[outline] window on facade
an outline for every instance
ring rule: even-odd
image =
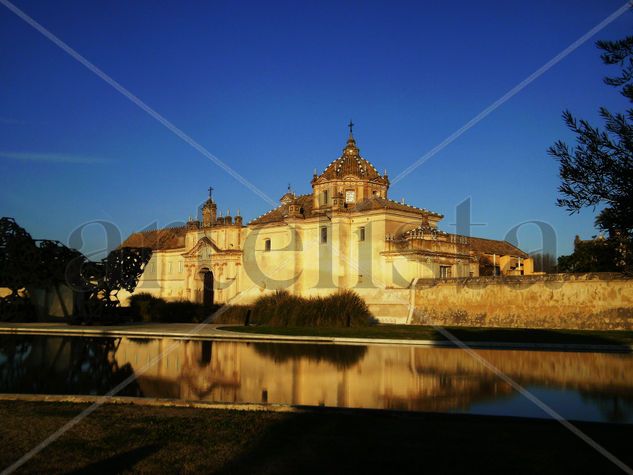
[[[359,232],[359,241],[365,241],[365,227],[360,227]]]
[[[348,203],[354,203],[355,201],[355,191],[353,190],[346,190],[345,195],[345,202]]]
[[[325,226],[321,227],[321,243],[327,243],[327,228],[328,227]]]
[[[440,266],[440,278],[450,278],[451,276],[451,266]]]
[[[322,194],[323,204],[326,205],[328,204],[328,190],[324,190]]]
[[[171,274],[172,272],[172,264],[170,261],[168,264],[168,273]]]
[[[184,264],[181,260],[179,263],[179,273],[183,273],[184,269]]]
[[[264,249],[267,253],[268,252],[271,250],[271,240],[269,239],[265,239],[264,244]]]

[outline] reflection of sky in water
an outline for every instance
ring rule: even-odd
[[[52,394],[103,394],[163,354],[157,364],[149,368],[118,395],[127,396],[181,399],[213,402],[264,403],[470,413],[477,414],[549,418],[539,407],[518,393],[469,354],[461,349],[375,345],[365,346],[151,339],[60,337],[0,335],[0,392]],[[574,420],[605,421],[633,423],[633,354],[622,354],[503,350],[477,350],[478,354],[527,389],[562,416]]]
[[[597,405],[595,400],[590,399],[575,391],[554,389],[531,386],[526,386],[528,391],[564,418],[570,420],[597,421],[605,421],[633,423],[633,406],[629,403],[628,407],[621,401],[616,401],[612,397],[613,405],[622,409],[622,414],[613,412],[608,404],[602,405]],[[522,394],[515,392],[511,397],[473,404],[464,411],[457,410],[454,412],[466,412],[472,414],[509,416],[551,419],[550,415],[545,412]],[[610,417],[610,415],[619,416],[621,417]]]

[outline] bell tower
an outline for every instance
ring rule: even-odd
[[[213,188],[211,186],[209,189],[209,197],[202,207],[202,223],[203,227],[208,227],[212,226],[216,223],[217,217],[217,206],[212,197]]]

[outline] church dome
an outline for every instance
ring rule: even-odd
[[[372,164],[361,156],[352,133],[353,124],[350,120],[349,126],[350,130],[349,137],[340,157],[328,165],[322,174],[318,176],[315,171],[311,184],[313,189],[313,200],[315,210],[326,209],[351,209],[358,203],[368,198],[374,197],[387,198],[389,180],[386,174],[381,175]]]
[[[360,156],[360,152],[357,146],[354,138],[351,133],[341,156],[327,167],[320,177],[327,179],[339,179],[349,175],[353,175],[362,179],[372,180],[380,177],[380,175],[373,165],[367,160]]]

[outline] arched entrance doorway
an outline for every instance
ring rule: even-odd
[[[214,277],[212,272],[209,269],[205,268],[200,271],[203,282],[202,302],[204,306],[209,306],[213,305],[214,301]]]

